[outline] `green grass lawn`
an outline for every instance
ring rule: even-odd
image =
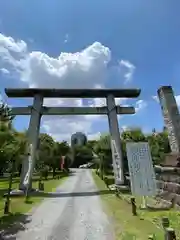
[[[8,186],[8,179],[0,179],[0,229],[4,228],[6,226],[10,223],[12,223],[18,217],[24,213],[26,213],[29,211],[38,204],[44,199],[44,197],[38,196],[30,196],[28,203],[25,203],[25,197],[15,197],[11,198],[10,207],[10,212],[12,213],[7,216],[4,216],[4,206],[5,198],[3,198],[3,194],[7,192]],[[44,181],[44,192],[54,192],[59,185],[68,177],[64,175],[59,179],[53,179],[51,175],[50,175],[48,179],[49,180]],[[19,178],[14,178],[13,181],[12,189],[18,188],[19,184]],[[33,188],[38,188],[38,181],[39,177],[38,176],[34,176],[33,181]]]
[[[114,223],[114,228],[116,235],[116,239],[119,240],[136,240],[134,239],[143,240],[148,239],[148,235],[154,234],[156,235],[156,239],[160,240],[164,240],[163,233],[162,229],[160,225],[161,224],[157,224],[157,218],[155,222],[155,216],[160,218],[161,213],[163,216],[169,213],[165,212],[154,212],[149,213],[145,211],[138,212],[138,216],[132,216],[131,207],[131,205],[127,203],[127,201],[121,199],[116,197],[110,190],[108,194],[102,194],[101,197],[104,204],[105,210],[110,217]],[[94,171],[92,173],[96,184],[100,191],[104,191],[108,190],[103,181],[96,175]],[[152,221],[154,218],[154,222]]]
[[[170,222],[170,228],[171,226],[175,230],[177,238],[178,239],[180,239],[180,213],[179,209],[175,208],[174,209],[166,210],[159,210],[155,211],[147,210],[139,210],[139,216],[146,220],[151,222],[155,224],[157,227],[162,228],[162,218],[167,216]],[[122,197],[125,201],[130,202],[131,195],[129,194],[122,194]],[[141,205],[142,201],[140,197],[136,197],[136,203],[138,207]],[[147,198],[147,202],[152,202],[152,198]]]

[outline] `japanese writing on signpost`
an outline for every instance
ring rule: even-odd
[[[129,171],[131,182],[131,190],[134,195],[141,196],[152,196],[156,194],[156,182],[154,169],[152,163],[151,153],[150,151],[149,144],[145,142],[133,143],[135,142],[130,142],[126,144]]]

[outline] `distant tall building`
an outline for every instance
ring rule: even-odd
[[[78,132],[74,134],[71,136],[71,147],[74,147],[75,145],[82,146],[86,144],[87,142],[87,138],[85,134],[80,132]]]
[[[165,126],[167,130],[170,146],[172,153],[180,153],[180,117],[179,112],[175,98],[173,90],[171,86],[164,86],[159,89],[158,90],[158,94],[164,119]]]

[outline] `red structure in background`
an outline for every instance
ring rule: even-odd
[[[60,163],[60,167],[62,171],[64,168],[65,156],[61,156]]]

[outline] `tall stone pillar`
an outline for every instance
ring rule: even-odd
[[[32,146],[32,150],[29,154],[31,155],[24,158],[22,169],[20,182],[19,189],[24,190],[26,189],[27,185],[26,183],[25,185],[25,179],[27,176],[27,172],[29,175],[29,186],[31,189],[31,182],[32,174],[34,169],[36,157],[37,147],[38,147],[39,135],[40,126],[41,116],[41,110],[43,103],[43,97],[40,95],[35,95],[34,98],[32,110],[30,120],[28,131],[28,144]],[[29,166],[29,161],[31,161],[31,163]]]
[[[111,141],[111,148],[112,152],[113,166],[115,178],[115,183],[123,186],[124,182],[123,164],[122,149],[121,143],[117,115],[115,101],[114,96],[110,94],[107,98],[108,118],[109,126]],[[115,143],[115,147],[113,143],[113,141]]]
[[[179,112],[175,98],[172,87],[170,86],[164,86],[159,89],[158,90],[158,94],[162,111],[164,119],[165,126],[168,132],[168,136],[171,149],[172,153],[180,153],[180,117]]]

